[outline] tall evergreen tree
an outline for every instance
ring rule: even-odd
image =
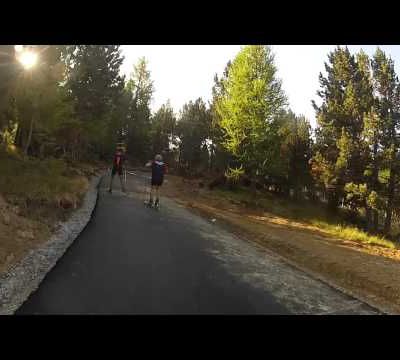
[[[200,98],[193,102],[191,101],[183,106],[176,129],[176,133],[179,140],[179,149],[180,153],[179,160],[181,168],[188,170],[196,170],[196,168],[200,167],[204,170],[208,169],[208,151],[207,147],[210,136],[210,131],[212,118],[209,110],[203,100]]]
[[[4,144],[6,145],[10,142],[9,135],[16,123],[17,119],[15,109],[16,111],[15,102],[13,96],[13,91],[14,91],[19,70],[21,70],[16,60],[15,55],[14,46],[10,45],[0,45],[0,146]]]
[[[82,125],[89,142],[92,146],[92,150],[102,153],[104,152],[104,140],[107,136],[107,131],[114,111],[116,111],[118,100],[122,94],[124,86],[124,77],[120,75],[120,67],[123,61],[123,57],[118,45],[77,45],[64,49],[64,57],[66,62],[69,66],[67,73],[67,88],[74,104],[75,115]]]
[[[280,154],[280,162],[283,166],[281,176],[287,179],[288,187],[294,190],[294,195],[295,199],[301,198],[301,190],[306,187],[311,191],[312,183],[309,161],[311,160],[312,152],[311,126],[304,116],[296,116],[291,110],[284,112],[281,117],[281,123],[279,133],[281,137]]]
[[[231,64],[229,60],[220,79],[216,73],[214,77],[214,84],[212,88],[212,101],[210,105],[210,109],[212,118],[212,122],[210,132],[210,169],[219,172],[226,170],[233,158],[223,145],[224,135],[223,129],[221,127],[221,122],[222,118],[217,110],[217,104],[223,99],[226,94],[226,88],[229,71]]]
[[[31,70],[21,69],[17,80],[17,84],[13,96],[15,100],[16,111],[18,119],[18,126],[15,141],[16,145],[23,149],[26,154],[37,155],[41,152],[41,144],[48,141],[49,137],[62,120],[62,113],[68,106],[68,102],[63,91],[60,86],[60,82],[63,80],[64,68],[60,58],[60,47],[53,45],[37,45],[31,47],[31,51],[35,51],[38,55],[38,62]]]
[[[142,162],[146,160],[151,155],[150,134],[151,125],[150,120],[151,114],[150,105],[152,97],[154,91],[154,87],[150,72],[147,67],[147,62],[145,58],[141,58],[135,66],[130,79],[127,83],[126,87],[131,95],[131,103],[128,124],[128,150],[132,156]]]
[[[170,147],[174,140],[176,123],[176,119],[172,108],[169,101],[167,103],[162,105],[160,108],[154,115],[151,119],[151,136],[152,152],[153,154],[162,153],[162,152],[170,149]]]
[[[315,174],[318,180],[323,184],[329,195],[329,203],[334,210],[338,207],[339,199],[344,196],[346,183],[362,184],[364,180],[365,158],[365,151],[362,140],[365,114],[369,111],[372,104],[372,94],[368,76],[367,62],[364,54],[360,54],[357,58],[349,53],[348,48],[338,47],[328,55],[329,63],[325,64],[327,76],[319,75],[321,90],[316,93],[322,98],[322,105],[318,106],[312,101],[317,114],[316,148],[317,152],[313,158]]]
[[[399,170],[398,152],[399,150],[398,132],[400,128],[400,118],[398,115],[400,108],[400,86],[399,81],[394,69],[394,63],[392,59],[388,58],[384,52],[378,48],[373,57],[372,65],[374,81],[374,88],[377,99],[376,104],[379,115],[382,120],[383,133],[382,144],[385,150],[385,158],[389,175],[387,186],[387,199],[384,232],[389,233],[391,228],[393,208],[396,198],[395,186],[398,178]]]
[[[277,151],[274,142],[276,138],[277,130],[274,120],[286,103],[286,99],[281,87],[281,81],[276,78],[276,68],[274,64],[274,57],[269,46],[247,46],[243,48],[232,62],[224,88],[225,93],[216,104],[216,110],[221,118],[220,125],[224,133],[224,146],[238,161],[245,171],[253,177],[265,173],[273,167]]]

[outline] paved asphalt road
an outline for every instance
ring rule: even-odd
[[[143,204],[143,174],[129,177],[128,195],[123,195],[119,190],[118,178],[114,180],[115,188],[113,194],[107,193],[105,181],[101,183],[98,203],[92,219],[86,228],[46,277],[38,289],[15,314],[278,314],[301,313],[305,314],[338,313],[375,313],[371,309],[286,265],[272,255],[267,254],[250,244],[235,237],[211,222],[194,215],[170,200],[164,199],[160,211],[146,208]]]

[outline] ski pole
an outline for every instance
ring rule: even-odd
[[[147,199],[147,178],[145,174],[144,175],[144,202],[145,202],[149,201]]]

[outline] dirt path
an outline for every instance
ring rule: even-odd
[[[302,269],[351,294],[367,301],[372,305],[378,306],[390,313],[400,313],[400,251],[383,248],[376,246],[347,241],[330,237],[320,229],[301,222],[296,222],[261,211],[252,210],[237,204],[233,204],[225,199],[216,198],[212,191],[198,188],[197,182],[184,181],[179,177],[169,176],[168,181],[163,189],[164,195],[171,197],[192,210],[209,218],[215,218],[217,222],[223,224],[236,233],[271,250],[280,255]]]

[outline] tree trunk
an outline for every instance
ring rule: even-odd
[[[384,228],[384,232],[385,234],[389,234],[391,229],[392,216],[394,199],[395,179],[394,169],[393,162],[392,163],[389,180],[388,191],[388,199],[386,209],[386,215]]]
[[[384,233],[389,235],[391,228],[392,216],[394,199],[395,191],[395,166],[397,150],[396,141],[396,129],[394,120],[391,116],[391,112],[389,112],[389,117],[391,124],[391,139],[392,151],[390,165],[390,175],[388,187],[388,199],[386,209],[386,215],[384,227]]]
[[[214,161],[214,146],[212,143],[211,148],[209,163],[209,172],[211,173],[213,169]]]
[[[376,232],[378,231],[379,222],[378,211],[374,209],[373,212],[373,231]]]
[[[296,181],[295,184],[293,188],[294,194],[293,192],[293,197],[294,201],[300,201],[301,199],[302,192],[301,188]]]
[[[42,160],[45,156],[45,150],[46,144],[44,143],[42,143],[39,148],[39,156]]]
[[[337,188],[336,186],[332,186],[332,187],[328,189],[327,193],[328,207],[329,211],[335,213],[338,211],[339,201],[339,197],[340,197],[338,193]]]
[[[27,155],[31,142],[33,129],[34,119],[34,115],[32,114],[30,125],[30,127],[27,141],[25,145],[24,152],[25,155]]]
[[[391,227],[393,207],[395,191],[395,170],[396,154],[397,152],[395,146],[396,142],[395,138],[396,136],[396,132],[394,124],[392,124],[391,134],[392,146],[392,151],[390,165],[390,175],[388,187],[388,199],[386,209],[386,215],[384,227],[384,232],[386,235],[390,233]]]
[[[377,157],[378,147],[378,142],[376,139],[374,142],[373,152],[373,156],[374,162],[373,169],[372,190],[378,192],[379,181],[378,180],[378,161]],[[377,232],[378,230],[378,211],[374,209],[372,211],[373,220],[372,218],[372,231]]]
[[[18,125],[17,130],[14,142],[14,145],[20,148],[22,147],[22,130],[21,125],[19,122]]]
[[[372,209],[367,205],[365,207],[366,215],[367,227],[367,231],[369,232],[373,231],[372,213]]]

